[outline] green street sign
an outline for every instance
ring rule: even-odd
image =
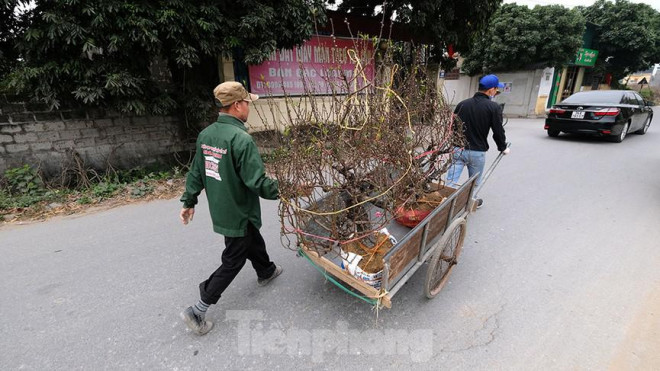
[[[580,48],[577,53],[577,55],[574,64],[576,65],[594,67],[599,51],[585,48]]]

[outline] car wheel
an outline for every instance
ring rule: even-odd
[[[635,132],[636,134],[643,135],[646,133],[651,123],[652,117],[652,115],[649,115],[642,128],[642,129],[639,130]]]
[[[552,129],[548,129],[547,131],[547,135],[550,137],[558,137],[561,131],[560,130]]]
[[[630,124],[629,122],[626,122],[624,125],[620,134],[612,138],[612,141],[617,143],[621,143],[623,141],[627,134]]]

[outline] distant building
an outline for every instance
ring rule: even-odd
[[[657,81],[659,76],[657,74],[660,68],[660,64],[655,64],[654,66],[646,70],[634,72],[621,80],[620,81],[621,84],[633,85],[637,84],[645,78],[647,82],[651,85],[657,86],[660,85],[660,81]]]

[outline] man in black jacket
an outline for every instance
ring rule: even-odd
[[[466,148],[454,148],[454,162],[447,173],[447,185],[456,188],[464,166],[468,167],[469,176],[479,173],[476,183],[477,187],[481,183],[485,164],[485,155],[489,148],[487,137],[491,127],[493,131],[493,138],[499,151],[506,155],[511,151],[506,146],[505,132],[502,123],[502,113],[500,105],[492,101],[493,97],[498,93],[498,89],[505,87],[496,76],[491,74],[481,78],[479,82],[479,91],[471,98],[461,101],[454,110],[454,114],[462,121],[467,143]],[[477,199],[477,208],[482,206],[483,200]]]

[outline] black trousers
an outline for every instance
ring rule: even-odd
[[[200,297],[203,302],[207,304],[216,304],[225,290],[237,275],[246,263],[246,259],[249,259],[259,278],[268,278],[273,274],[276,268],[275,264],[271,262],[267,253],[265,243],[258,229],[251,224],[253,223],[248,223],[247,235],[243,237],[225,237],[225,249],[222,254],[222,264],[208,279],[199,285],[200,291]]]

